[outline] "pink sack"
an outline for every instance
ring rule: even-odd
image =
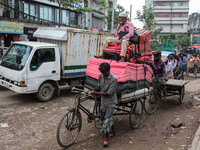
[[[86,75],[96,79],[98,79],[100,72],[98,69],[100,64],[104,62],[110,63],[111,67],[111,73],[112,73],[118,78],[118,82],[134,81],[143,80],[145,79],[150,82],[153,74],[151,67],[145,64],[137,64],[126,62],[117,62],[113,60],[108,60],[92,58],[88,61],[86,72]],[[147,68],[146,72],[146,76],[145,77],[144,66],[148,67]]]

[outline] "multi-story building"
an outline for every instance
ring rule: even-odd
[[[151,8],[149,7],[153,6],[153,0],[145,0],[145,5],[147,8]]]
[[[161,33],[165,34],[174,33],[182,33],[186,34],[187,33],[188,23],[189,4],[189,0],[154,0],[154,4],[153,6],[155,19],[157,22],[156,28],[163,27],[163,31]]]
[[[0,0],[0,19],[1,17],[0,26],[0,33],[1,45],[6,47],[10,45],[11,41],[14,41],[22,39],[37,40],[32,37],[34,31],[39,27],[44,26],[58,26],[58,25],[75,28],[85,29],[89,30],[106,31],[107,27],[104,18],[108,10],[104,9],[100,10],[98,5],[96,3],[100,0],[85,0],[81,3],[73,3],[73,7],[63,7],[61,4],[61,9],[59,12],[59,4],[53,0]],[[85,12],[77,10],[77,8],[82,7],[90,8],[94,11],[91,12]],[[111,8],[114,0],[106,0]],[[113,4],[117,5],[117,2]],[[59,14],[60,11],[60,16]]]

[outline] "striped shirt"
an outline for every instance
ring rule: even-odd
[[[104,80],[104,78],[102,74],[99,74],[99,83],[100,91],[102,92],[106,92],[110,95],[102,96],[101,97],[101,105],[105,106],[108,107],[106,106],[111,106],[117,104],[117,96],[116,92],[117,84],[118,84],[117,77],[111,73],[110,73],[108,77]]]

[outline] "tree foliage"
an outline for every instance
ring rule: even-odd
[[[190,37],[189,37],[185,34],[178,34],[175,40],[176,42],[175,41],[175,46],[178,50],[179,51],[183,49],[185,47],[187,47],[191,45],[191,41]]]
[[[163,42],[165,38],[166,39],[170,39],[175,40],[175,48],[179,51],[183,49],[185,47],[187,47],[191,45],[191,41],[190,36],[189,38],[186,34],[182,34],[173,33],[169,34],[166,34],[161,36],[160,41]]]
[[[148,8],[145,6],[143,6],[143,8],[142,12],[138,10],[137,9],[136,15],[137,13],[137,18],[135,19],[137,19],[142,22],[143,22],[144,26],[142,27],[146,30],[150,30],[152,32],[151,34],[151,38],[153,41],[152,40],[150,47],[151,45],[152,50],[155,50],[156,48],[157,41],[163,28],[161,27],[156,29],[156,25],[157,23],[154,19],[153,7]]]
[[[115,10],[114,8],[114,28],[118,28],[117,27],[119,23],[118,22],[118,17],[120,13],[125,11],[124,7],[118,4],[116,8]],[[109,32],[111,30],[112,16],[112,9],[108,9],[107,13],[108,15],[104,17],[107,19],[107,24]],[[130,12],[126,11],[128,12],[124,12],[128,14]]]

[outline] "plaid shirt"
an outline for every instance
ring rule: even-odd
[[[100,91],[102,92],[106,92],[110,95],[105,96],[101,96],[101,105],[106,106],[104,107],[109,106],[111,106],[117,104],[117,96],[116,92],[117,84],[118,84],[117,77],[111,73],[110,73],[108,77],[107,77],[105,81],[104,78],[102,74],[99,74],[99,83]]]

